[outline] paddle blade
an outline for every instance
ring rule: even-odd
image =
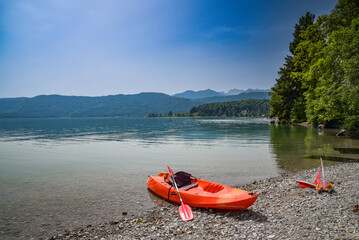
[[[319,170],[317,177],[315,181],[315,184],[318,184],[320,181],[321,170]]]
[[[316,187],[316,190],[321,191],[319,190],[323,189],[323,185],[320,183],[318,183]]]
[[[328,185],[327,184],[324,178],[324,176],[322,180],[323,184],[323,188],[327,188]]]
[[[193,213],[190,207],[186,204],[182,203],[180,207],[179,208],[179,212],[180,216],[183,221],[189,221],[193,220]]]
[[[329,182],[327,187],[327,191],[330,192],[331,192],[331,191],[333,187],[332,188],[332,184],[333,183]]]

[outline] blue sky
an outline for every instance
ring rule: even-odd
[[[100,96],[114,94],[133,94],[141,92],[162,92],[168,94],[178,93],[187,90],[201,90],[209,88],[218,91],[227,91],[233,88],[242,89],[255,88],[266,89],[274,85],[277,72],[284,61],[295,25],[300,17],[309,11],[317,16],[330,13],[337,1],[331,0],[189,0],[115,0],[98,1],[90,0],[30,0],[0,0],[0,97],[31,97],[42,94],[52,94],[90,96]]]

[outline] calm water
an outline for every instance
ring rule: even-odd
[[[156,118],[94,118],[90,119],[0,119],[0,238],[22,238],[49,236],[70,228],[84,227],[91,224],[119,219],[125,212],[129,215],[136,215],[159,204],[165,204],[149,193],[146,184],[147,177],[166,170],[166,163],[175,171],[184,170],[198,177],[233,186],[239,185],[285,173],[319,166],[319,159],[321,155],[327,164],[359,158],[359,141],[347,138],[336,138],[334,129],[321,132],[317,130],[299,126],[275,126],[262,119],[244,118],[222,119]]]

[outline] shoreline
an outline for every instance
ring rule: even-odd
[[[256,202],[249,209],[235,211],[193,208],[194,220],[189,222],[182,222],[178,214],[178,204],[167,204],[148,211],[139,216],[122,217],[107,223],[99,224],[95,226],[89,225],[83,228],[67,230],[63,233],[49,238],[50,239],[157,239],[161,237],[175,239],[306,239],[359,239],[359,184],[359,162],[351,162],[325,167],[325,175],[327,182],[332,181],[334,190],[331,194],[325,192],[320,194],[314,189],[297,187],[295,180],[310,180],[318,169],[312,169],[271,178],[236,187],[248,191],[254,191],[260,194]]]
[[[339,137],[348,137],[354,139],[358,139],[359,137],[359,130],[352,130],[345,129],[344,125],[341,125],[337,124],[339,125],[328,126],[322,125],[322,128],[320,128],[321,131],[324,131],[325,127],[327,129],[336,129],[337,131],[336,136]],[[308,122],[291,122],[293,123],[288,123],[288,124],[296,126],[301,126],[309,128],[315,128],[317,127]],[[270,122],[272,124],[279,124],[279,120],[277,123],[276,120],[272,119]],[[318,128],[318,130],[320,125],[319,124]]]

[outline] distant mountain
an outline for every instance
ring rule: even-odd
[[[37,96],[32,98],[6,99],[0,99],[0,117],[104,117],[127,116],[144,116],[150,113],[155,112],[163,114],[167,114],[171,110],[174,112],[187,112],[193,106],[193,102],[189,99],[177,98],[161,93],[142,93],[133,95],[117,95],[98,97],[83,97],[73,96],[45,95]]]
[[[251,92],[229,96],[215,96],[196,99],[190,99],[171,96],[161,93],[143,93],[131,95],[122,95],[124,94],[96,97],[69,96],[53,95],[42,95],[31,98],[0,98],[0,118],[35,117],[119,117],[132,116],[141,117],[152,113],[156,113],[164,115],[171,111],[174,113],[187,113],[193,106],[197,106],[202,104],[220,102],[239,101],[247,99],[269,99],[268,92]]]
[[[230,89],[226,94],[227,95],[237,95],[243,92],[245,92],[245,90],[234,89]]]
[[[237,95],[242,93],[259,92],[270,92],[270,89],[249,89],[245,90],[235,89],[230,89],[227,93],[223,92],[224,91],[219,92],[209,89],[205,90],[197,91],[188,90],[182,93],[178,93],[173,95],[173,96],[178,97],[190,99],[198,99],[212,97],[228,96]]]
[[[268,89],[248,89],[245,91],[243,91],[247,93],[254,92],[269,92],[272,90]]]
[[[177,97],[178,97],[190,99],[197,99],[209,97],[221,96],[225,95],[223,93],[217,92],[213,90],[209,89],[206,90],[196,91],[189,90],[182,93],[178,93],[172,96]]]
[[[248,99],[269,99],[269,93],[267,92],[244,92],[242,93],[237,95],[223,96],[217,97],[213,97],[198,99],[195,101],[201,104],[202,104],[221,102],[240,101]]]

